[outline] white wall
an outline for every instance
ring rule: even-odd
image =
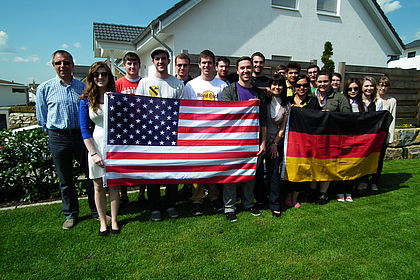
[[[307,61],[314,59],[320,61],[325,41],[332,41],[334,54],[332,58],[335,62],[345,61],[347,64],[373,66],[386,66],[387,55],[396,53],[388,43],[362,5],[359,0],[341,0],[340,16],[336,17],[330,16],[318,15],[316,11],[316,1],[300,0],[299,11],[293,11],[271,7],[271,0],[261,0],[257,1],[247,0],[213,0],[209,1],[202,1],[176,21],[162,31],[174,35],[173,43],[175,54],[180,53],[182,49],[186,49],[191,53],[198,53],[205,49],[210,49],[217,55],[237,56],[250,55],[256,51],[261,51],[269,59],[273,55],[291,56],[292,60]]]
[[[415,68],[420,71],[420,47],[417,48],[412,48],[404,51],[404,53],[400,58],[399,60],[392,61],[388,63],[388,68],[395,68],[410,69]],[[408,52],[413,52],[411,51],[416,51],[416,56],[411,58],[407,57]]]
[[[0,85],[0,106],[7,106],[22,105],[26,105],[27,97],[26,98],[27,93],[23,93],[17,92],[13,93],[11,88],[25,88],[24,86],[2,85]]]

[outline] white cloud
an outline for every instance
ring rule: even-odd
[[[64,49],[68,49],[69,47],[69,45],[64,43],[60,46]]]
[[[30,56],[26,58],[20,57],[18,56],[14,58],[14,62],[19,62],[17,63],[24,62],[24,63],[31,62],[35,62],[39,61],[39,56],[37,55],[34,55]]]
[[[81,48],[81,43],[80,42],[76,42],[75,44],[74,42],[74,47],[79,48]]]
[[[6,46],[7,44],[8,38],[8,34],[6,32],[2,31],[0,31],[0,47]]]
[[[381,7],[385,14],[390,13],[399,9],[402,8],[400,1],[388,0],[378,0],[377,2]]]

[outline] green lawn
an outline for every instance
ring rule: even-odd
[[[380,194],[361,197],[353,203],[340,203],[333,201],[323,207],[304,203],[301,209],[289,209],[281,219],[274,219],[266,209],[260,217],[253,217],[248,213],[239,213],[239,222],[229,224],[223,215],[212,215],[192,218],[188,204],[180,206],[181,219],[159,222],[149,222],[149,211],[140,210],[134,203],[119,217],[123,232],[118,236],[99,237],[97,233],[99,226],[98,221],[87,219],[89,213],[86,200],[81,201],[81,214],[85,216],[74,229],[67,231],[61,229],[63,218],[60,204],[0,211],[0,279],[420,279],[419,237],[420,159],[385,162]],[[130,198],[136,200],[134,194]]]

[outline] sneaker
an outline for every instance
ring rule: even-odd
[[[301,208],[301,204],[298,202],[297,202],[292,206],[295,208]]]
[[[72,218],[70,219],[65,219],[67,220],[63,223],[62,228],[62,229],[67,230],[73,228],[77,223],[77,219]]]
[[[261,214],[260,210],[256,209],[258,208],[250,207],[252,208],[245,209],[252,214],[254,216],[260,216]]]
[[[337,194],[337,201],[340,202],[345,202],[344,194]]]
[[[348,202],[353,202],[353,200],[351,196],[346,196],[345,201]]]
[[[219,200],[218,199],[210,202],[211,203],[211,207],[212,207],[214,211],[218,212],[222,212],[224,208],[224,207],[223,203]]]
[[[194,203],[193,206],[193,216],[202,216],[203,214],[203,208],[202,204],[198,203]]]
[[[317,201],[315,202],[319,205],[324,205],[328,203],[328,197],[326,193],[322,193],[324,194],[320,194]]]
[[[282,213],[281,211],[272,211],[272,217],[278,218],[281,217]]]
[[[175,208],[173,207],[171,207],[166,210],[166,211],[168,215],[169,218],[173,218],[174,219],[179,217],[179,215]]]
[[[230,213],[225,213],[227,220],[233,223],[234,221],[235,223],[238,219],[235,213],[233,212],[228,212]]]
[[[161,211],[155,210],[157,211],[152,211],[151,216],[151,220],[154,221],[161,221],[162,219]]]
[[[371,184],[371,190],[374,191],[378,191],[379,190],[377,185],[375,184]]]
[[[361,184],[360,182],[357,189],[360,190],[366,190],[368,186],[368,184],[363,182]]]

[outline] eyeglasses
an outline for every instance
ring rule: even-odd
[[[94,72],[93,75],[93,77],[98,78],[100,76],[104,77],[108,77],[108,72]]]
[[[309,84],[307,83],[303,84],[296,84],[296,88],[301,88],[302,87],[306,88],[309,87]]]
[[[71,64],[71,62],[69,61],[57,61],[53,63],[55,64],[54,65],[58,66],[63,64],[63,65],[67,66]]]
[[[357,91],[360,89],[357,87],[350,87],[349,86],[348,91]]]
[[[179,68],[186,67],[184,68],[188,67],[188,64],[177,64],[176,66]]]

